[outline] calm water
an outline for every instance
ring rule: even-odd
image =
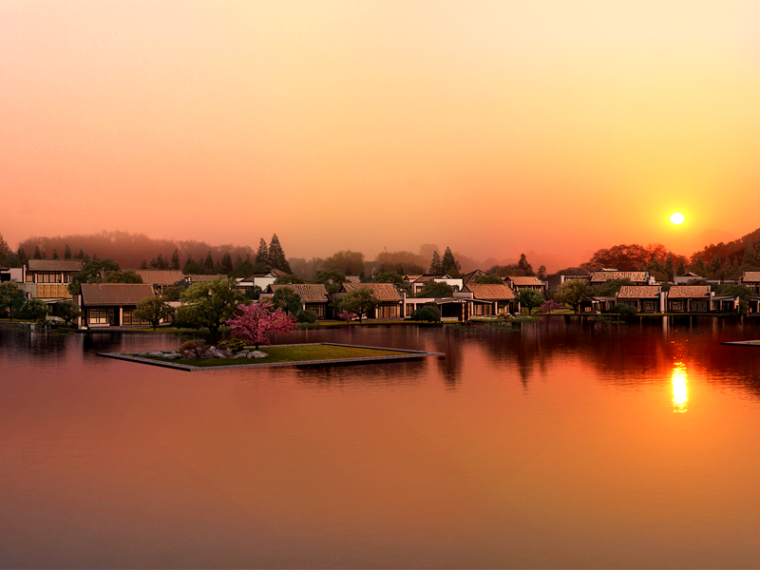
[[[760,328],[709,320],[620,325],[577,325],[558,320],[525,326],[521,333],[474,332],[414,327],[370,327],[294,333],[281,341],[331,341],[443,351],[448,358],[391,364],[293,369],[229,370],[189,373],[99,358],[96,351],[174,348],[178,340],[165,336],[109,334],[46,336],[0,329],[0,566],[17,567],[760,567],[760,348],[720,346],[720,340],[760,338]]]

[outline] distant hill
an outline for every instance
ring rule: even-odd
[[[754,231],[736,240],[725,243],[721,242],[717,244],[711,244],[703,248],[700,252],[696,252],[692,257],[693,260],[699,253],[702,253],[703,259],[706,263],[712,260],[717,255],[722,262],[728,256],[732,261],[735,256],[741,264],[746,248],[750,239],[754,245],[760,240],[760,227]]]

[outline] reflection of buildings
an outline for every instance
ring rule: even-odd
[[[686,368],[684,362],[676,362],[672,374],[672,397],[674,412],[677,413],[684,413],[687,411],[688,393]]]

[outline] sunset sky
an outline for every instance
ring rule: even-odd
[[[522,252],[554,269],[586,261],[594,250],[620,243],[661,242],[678,253],[689,254],[707,244],[737,238],[760,227],[760,1],[709,1],[363,1],[66,1],[0,0],[0,232],[13,247],[28,236],[123,230],[159,237],[254,245],[277,232],[289,257],[327,256],[342,248],[363,251],[370,260],[383,248],[416,250],[422,243],[436,243],[475,258],[515,259]],[[671,225],[668,217],[679,210],[687,217],[682,227]]]

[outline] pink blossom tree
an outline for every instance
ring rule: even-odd
[[[541,306],[541,310],[546,313],[551,314],[552,312],[561,308],[560,304],[553,300],[546,300]]]
[[[355,313],[344,310],[337,315],[340,319],[347,321],[349,321],[353,320],[357,318],[357,314]]]
[[[231,329],[233,336],[244,340],[254,345],[257,350],[260,344],[270,345],[270,335],[287,333],[295,329],[297,321],[295,317],[285,314],[280,307],[272,312],[273,304],[267,300],[262,302],[249,305],[241,305],[237,307],[236,315],[225,322]]]

